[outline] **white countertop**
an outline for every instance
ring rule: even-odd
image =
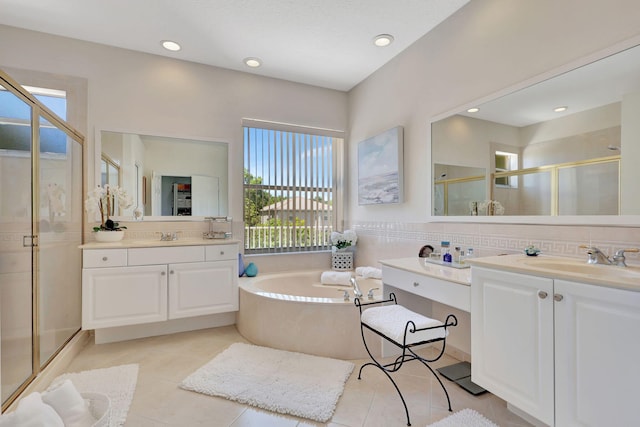
[[[90,242],[80,245],[79,248],[84,249],[115,249],[161,247],[183,246],[206,245],[213,245],[236,244],[240,242],[238,240],[230,239],[215,239],[193,238],[177,239],[179,240],[167,241],[162,241],[158,239],[133,239],[129,240],[125,239],[117,242]]]
[[[597,285],[636,291],[640,291],[640,267],[636,266],[620,267],[609,265],[597,265],[587,264],[586,259],[582,260],[571,258],[542,255],[532,257],[521,254],[509,255],[475,258],[467,261],[473,266],[483,267],[519,273],[529,274],[556,279],[561,279]]]
[[[382,260],[379,262],[383,265],[403,270],[414,273],[425,275],[444,280],[469,286],[471,282],[470,268],[461,269],[427,262],[424,258],[413,257],[411,258],[405,258]]]

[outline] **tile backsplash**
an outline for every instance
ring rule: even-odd
[[[549,225],[445,223],[397,223],[355,222],[344,227],[355,230],[358,235],[358,243],[356,251],[356,265],[376,265],[379,260],[384,259],[417,256],[420,247],[427,243],[437,248],[442,240],[451,241],[451,247],[459,246],[464,249],[473,248],[476,256],[488,256],[502,254],[521,253],[526,246],[533,245],[539,248],[543,254],[586,259],[586,251],[579,245],[594,245],[610,256],[618,249],[640,247],[640,227],[621,226],[617,227]],[[638,253],[627,253],[628,264],[640,264],[640,257]]]

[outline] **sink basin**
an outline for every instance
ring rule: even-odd
[[[636,278],[640,279],[640,268],[636,267],[619,267],[611,265],[595,265],[584,262],[564,260],[536,259],[534,260],[526,260],[524,263],[530,266],[542,269],[565,273],[572,273],[592,276],[607,277],[613,278],[617,277],[624,278]]]

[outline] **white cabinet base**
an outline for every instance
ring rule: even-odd
[[[236,323],[236,312],[230,312],[203,316],[171,320],[160,322],[109,328],[101,328],[95,330],[95,344],[101,344],[169,334],[232,325]]]

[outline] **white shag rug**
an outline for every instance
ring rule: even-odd
[[[106,394],[110,398],[111,404],[111,412],[110,427],[116,427],[124,425],[130,407],[137,382],[138,372],[139,368],[138,364],[129,364],[106,368],[84,371],[77,373],[69,373],[58,376],[52,382],[48,389],[53,388],[56,384],[69,378],[79,392],[94,392]]]
[[[486,418],[475,410],[469,409],[468,408],[459,411],[435,423],[431,424],[426,427],[498,427],[496,424]]]
[[[180,384],[181,388],[213,396],[217,396],[241,403],[284,414],[288,414],[321,422],[326,422],[332,417],[337,403],[344,390],[344,385],[354,368],[354,363],[324,357],[314,356],[236,342],[188,377]]]

